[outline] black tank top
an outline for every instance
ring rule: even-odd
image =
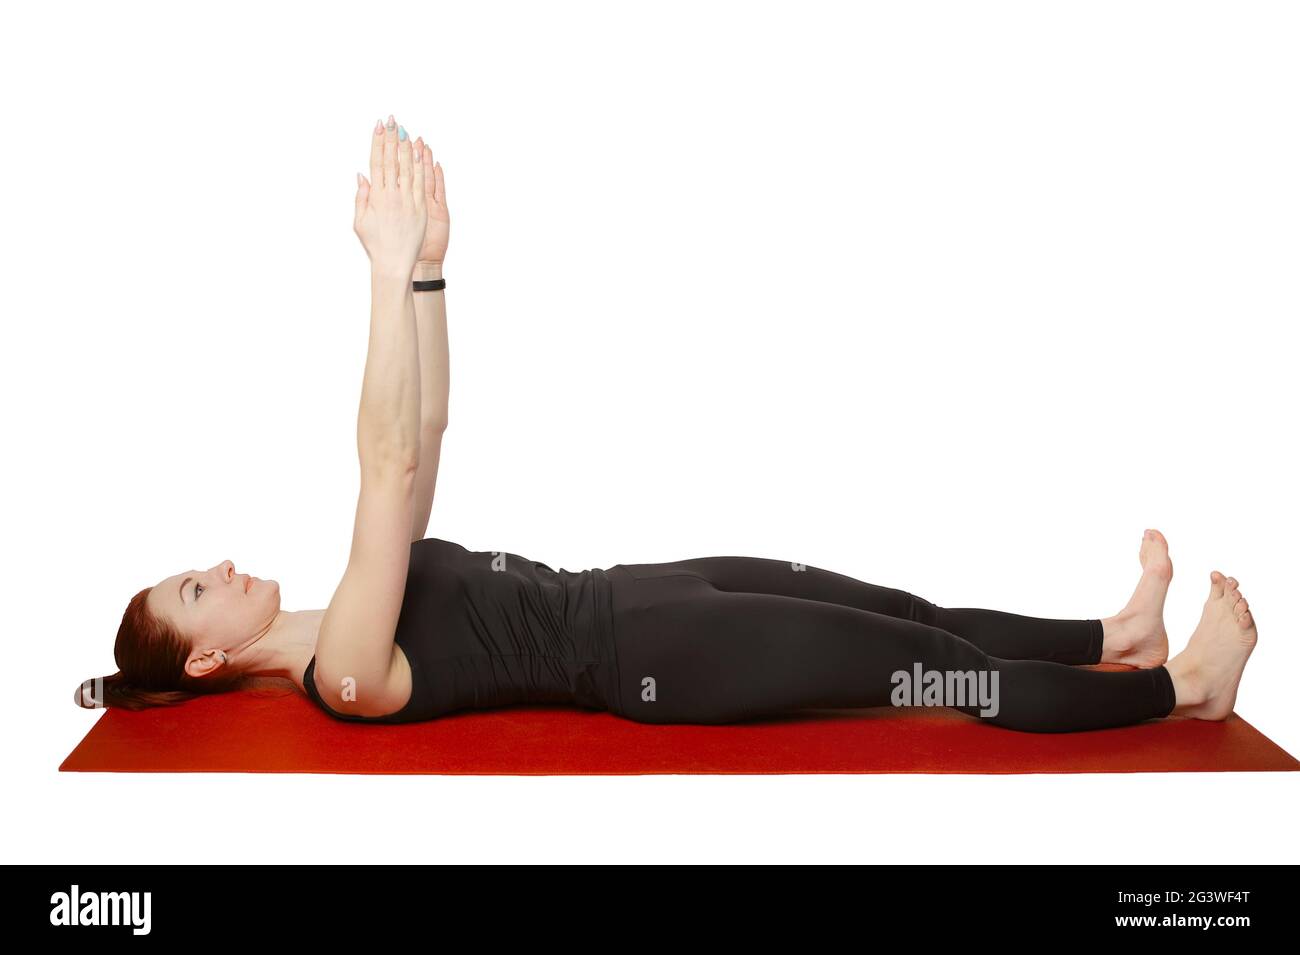
[[[325,711],[338,719],[379,722],[407,722],[425,720],[458,710],[488,708],[521,703],[572,703],[599,710],[609,709],[617,691],[617,663],[613,640],[609,579],[604,570],[559,571],[509,552],[471,551],[456,543],[427,537],[411,543],[408,577],[394,639],[409,659],[412,675],[412,697],[401,710],[381,717],[339,713],[325,703],[314,681],[314,654],[303,675],[304,690]]]

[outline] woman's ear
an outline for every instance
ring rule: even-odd
[[[192,655],[186,660],[185,671],[190,677],[201,678],[216,673],[228,664],[228,656],[224,650],[218,648],[204,651]]]

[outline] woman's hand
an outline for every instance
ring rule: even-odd
[[[416,143],[416,154],[423,169],[424,193],[427,212],[427,221],[423,243],[417,258],[418,263],[441,265],[445,257],[449,239],[449,215],[446,203],[444,178],[441,163],[434,163],[431,149],[419,139]]]
[[[371,138],[370,182],[358,173],[358,188],[355,201],[354,228],[370,259],[374,271],[409,278],[425,238],[427,217],[424,162],[413,160],[412,145],[404,130],[399,128],[390,114],[386,128],[377,122]]]

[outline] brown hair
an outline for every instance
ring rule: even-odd
[[[139,591],[129,602],[118,630],[113,655],[120,670],[115,674],[83,682],[77,690],[76,703],[85,708],[120,707],[132,710],[175,704],[204,695],[263,685],[268,681],[234,671],[201,678],[190,676],[184,668],[191,651],[190,641],[174,627],[148,610],[146,600],[153,587]],[[272,678],[270,682],[281,684],[285,681]]]

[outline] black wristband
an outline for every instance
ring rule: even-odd
[[[445,288],[446,283],[444,278],[429,280],[413,280],[413,291],[430,291],[441,290]]]

